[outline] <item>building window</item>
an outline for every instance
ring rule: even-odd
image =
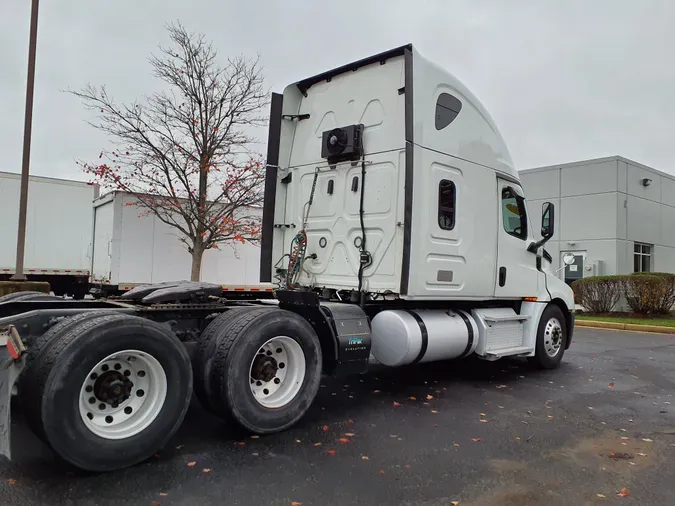
[[[652,245],[643,244],[639,243],[634,243],[634,272],[651,272],[652,268]]]
[[[438,209],[438,223],[440,228],[444,230],[450,230],[454,229],[455,223],[455,215],[456,189],[455,184],[451,181],[445,179],[440,181],[439,186]]]
[[[505,187],[502,191],[502,212],[504,229],[508,234],[523,240],[527,239],[527,218],[524,198],[519,195],[510,187]]]
[[[435,126],[437,130],[441,130],[453,122],[461,110],[463,104],[455,97],[446,93],[441,93],[437,100],[435,115]]]

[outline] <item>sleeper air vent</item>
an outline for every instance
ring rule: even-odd
[[[361,124],[357,125],[352,125],[323,132],[322,137],[322,148],[321,157],[327,159],[330,164],[333,164],[344,161],[355,161],[359,159],[363,156],[363,144],[362,139],[364,126]]]

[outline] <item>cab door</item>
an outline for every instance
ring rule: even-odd
[[[506,298],[537,297],[540,283],[543,283],[543,273],[537,269],[537,255],[527,250],[529,244],[534,241],[531,233],[523,191],[519,184],[498,178],[498,191],[499,213],[497,263],[495,297]]]

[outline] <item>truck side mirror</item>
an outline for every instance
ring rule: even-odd
[[[542,219],[541,234],[543,238],[548,239],[552,237],[554,233],[554,205],[550,202],[545,202],[542,206]]]

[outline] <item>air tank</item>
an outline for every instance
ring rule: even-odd
[[[380,311],[371,321],[372,354],[377,361],[387,366],[394,367],[417,363],[459,358],[472,354],[478,343],[478,328],[475,321],[469,313],[459,310],[397,310]]]

